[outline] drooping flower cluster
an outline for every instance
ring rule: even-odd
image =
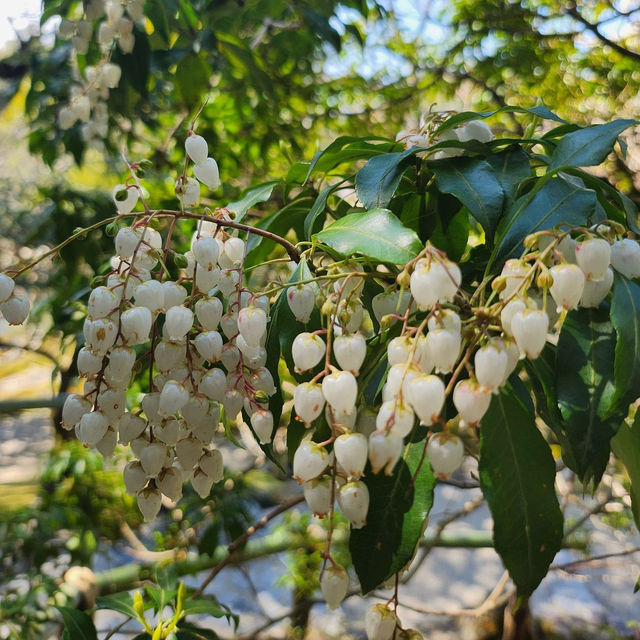
[[[72,87],[70,103],[59,108],[58,123],[62,130],[70,129],[78,122],[82,123],[82,134],[85,141],[99,148],[109,132],[109,119],[107,102],[110,90],[115,88],[119,85],[122,73],[120,66],[111,61],[111,54],[116,43],[123,54],[129,54],[133,51],[135,43],[134,25],[144,20],[144,0],[92,0],[83,3],[84,13],[79,20],[62,20],[58,32],[61,38],[70,40],[76,55],[85,56],[89,51],[91,41],[96,38],[102,57],[96,65],[76,65],[76,70],[78,83]]]
[[[242,285],[241,274],[246,242],[223,229],[229,217],[222,209],[216,217],[199,220],[188,252],[178,255],[170,249],[170,234],[164,243],[159,232],[150,225],[153,215],[142,217],[132,225],[119,228],[115,237],[115,255],[106,282],[90,291],[84,330],[85,344],[78,356],[78,371],[86,380],[82,394],[69,395],[63,408],[63,427],[75,430],[79,440],[108,456],[112,454],[117,442],[130,445],[136,459],[128,463],[123,474],[128,492],[135,494],[145,519],[153,519],[160,509],[162,493],[173,501],[181,498],[183,481],[189,480],[203,498],[223,475],[222,453],[212,444],[223,410],[227,420],[234,421],[244,407],[257,438],[264,443],[271,441],[274,424],[267,400],[275,391],[272,375],[265,367],[266,353],[264,348],[269,310],[268,298],[254,295]],[[136,367],[146,367],[149,388],[138,405],[127,410],[126,393]],[[119,185],[114,191],[115,203],[121,215],[128,215],[136,205],[139,193],[137,185]],[[194,158],[193,141],[197,142],[206,162],[208,145],[197,135],[187,139],[187,153]],[[177,278],[168,278],[166,264],[171,252],[174,262],[186,265]],[[184,202],[184,194],[177,189],[178,198]]]

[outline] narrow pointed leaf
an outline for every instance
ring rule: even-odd
[[[342,256],[347,257],[358,254],[380,262],[403,265],[417,256],[424,247],[415,232],[403,226],[399,219],[386,209],[374,209],[369,211],[350,214],[337,220],[312,237],[330,247]]]
[[[433,503],[433,493],[436,480],[428,461],[423,459],[424,442],[408,444],[403,458],[397,464],[392,475],[387,477],[382,471],[377,476],[369,472],[364,476],[371,498],[367,524],[361,529],[352,529],[349,543],[352,560],[364,594],[368,593],[404,567],[412,558],[426,527],[428,515]],[[412,487],[411,480],[419,466],[419,470]]]
[[[561,223],[565,223],[577,226],[587,226],[595,214],[596,204],[596,197],[593,191],[560,177],[548,179],[536,192],[529,193],[519,198],[513,203],[499,227],[496,236],[496,244],[490,264],[500,266],[507,259],[521,253],[523,249],[522,241],[529,234],[541,230],[550,229]]]
[[[604,124],[587,127],[568,134],[562,138],[551,157],[550,170],[554,170],[564,166],[590,166],[597,165],[603,162],[612,149],[618,136],[627,128],[638,123],[634,119],[620,119]]]
[[[531,177],[532,171],[529,157],[520,146],[514,145],[501,152],[488,156],[485,161],[492,167],[495,176],[502,187],[506,203],[509,203],[516,199],[518,188],[521,182]]]
[[[394,194],[404,173],[411,162],[411,157],[421,148],[414,148],[401,152],[388,153],[371,158],[356,175],[355,185],[358,198],[367,210],[387,206]]]
[[[494,545],[517,588],[520,596],[529,596],[547,573],[549,566],[560,547],[563,535],[563,519],[554,489],[555,465],[549,446],[535,425],[534,417],[511,387],[506,386],[494,397],[489,410],[482,421],[481,431],[480,480],[483,493],[486,498],[494,520]]]
[[[226,209],[236,214],[234,220],[238,222],[242,220],[250,209],[257,204],[267,201],[270,197],[278,181],[270,181],[246,191],[243,197],[240,200],[227,204]]]

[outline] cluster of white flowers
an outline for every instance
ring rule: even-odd
[[[0,273],[0,317],[4,317],[7,322],[11,325],[20,325],[27,319],[30,308],[30,303],[26,293],[16,289],[14,279],[3,273]]]
[[[82,135],[86,142],[99,148],[108,133],[108,113],[107,102],[110,90],[115,88],[119,85],[122,69],[110,60],[115,41],[123,54],[132,53],[135,44],[134,25],[144,20],[144,0],[91,0],[84,3],[84,14],[80,20],[62,20],[58,32],[61,38],[70,39],[75,55],[87,55],[94,33],[102,55],[99,63],[94,66],[86,65],[81,73],[77,71],[79,83],[72,87],[70,103],[61,107],[58,113],[58,124],[62,130],[70,129],[78,122],[82,122]]]
[[[118,443],[131,446],[136,459],[128,463],[123,473],[127,492],[137,495],[138,504],[147,521],[154,518],[160,509],[162,493],[172,501],[181,498],[183,483],[188,479],[202,498],[208,495],[213,483],[222,479],[223,471],[222,453],[212,445],[223,410],[227,419],[234,421],[243,407],[251,419],[251,425],[261,443],[270,442],[275,424],[267,402],[275,390],[274,380],[266,367],[265,343],[270,301],[263,296],[256,296],[242,286],[241,272],[246,242],[224,231],[224,222],[229,220],[222,209],[219,218],[201,219],[192,237],[190,252],[174,255],[175,261],[186,265],[180,276],[173,281],[159,265],[171,250],[146,218],[117,231],[112,269],[104,284],[91,290],[84,330],[85,344],[78,356],[78,371],[86,380],[82,394],[70,394],[63,407],[63,427],[75,429],[78,439],[109,457]],[[126,395],[136,366],[148,368],[150,389],[140,398],[139,407],[127,409]],[[138,185],[120,185],[114,189],[114,200],[119,212],[125,215],[134,209],[139,197]],[[193,158],[193,141],[204,146],[204,163],[207,159],[207,145],[199,135],[187,139],[187,153]],[[177,190],[179,200],[185,197]]]
[[[521,359],[539,357],[553,326],[560,325],[564,312],[579,307],[597,307],[609,293],[614,278],[613,269],[630,279],[640,277],[640,243],[625,237],[617,239],[611,227],[599,225],[592,230],[573,229],[578,241],[568,233],[544,232],[526,239],[530,252],[522,259],[507,261],[500,275],[492,281],[492,297],[479,309],[472,308],[459,288],[462,279],[459,267],[431,245],[398,276],[398,285],[373,298],[372,308],[383,329],[403,320],[402,334],[389,340],[387,347],[388,370],[381,394],[382,403],[374,410],[361,404],[357,377],[367,354],[366,315],[360,297],[364,277],[346,271],[322,306],[322,315],[329,318],[330,331],[302,332],[293,340],[292,355],[297,373],[310,372],[324,361],[325,367],[309,381],[300,383],[294,391],[294,412],[310,431],[294,455],[294,475],[303,486],[305,499],[312,512],[321,518],[332,512],[334,498],[354,529],[366,525],[370,496],[362,477],[368,460],[371,472],[391,474],[403,451],[405,440],[419,424],[429,428],[426,455],[435,473],[443,479],[457,469],[464,459],[463,431],[478,425],[490,406],[492,396],[505,384]],[[321,585],[329,606],[337,606],[348,589],[347,573],[333,562],[322,572]],[[288,289],[287,299],[298,322],[308,322],[316,302],[313,286],[301,283]],[[310,438],[324,415],[334,436],[322,444]],[[458,415],[445,423],[441,414],[449,392]],[[451,374],[448,385],[442,377]]]

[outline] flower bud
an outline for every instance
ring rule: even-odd
[[[208,146],[206,141],[202,136],[191,133],[185,141],[185,149],[188,156],[195,163],[201,163],[206,160],[208,153]]]

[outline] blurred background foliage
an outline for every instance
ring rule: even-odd
[[[109,127],[103,143],[86,145],[79,124],[63,132],[58,125],[58,109],[68,103],[80,74],[102,56],[95,42],[77,59],[68,41],[55,35],[60,19],[80,18],[83,4],[78,0],[43,0],[42,32],[23,34],[0,58],[0,146],[3,150],[0,174],[4,208],[0,221],[0,269],[16,267],[63,240],[77,228],[114,214],[110,190],[126,175],[122,154],[130,161],[148,158],[154,164],[143,180],[155,207],[173,206],[173,183],[181,168],[183,144],[193,118],[205,101],[196,126],[219,164],[223,185],[209,204],[219,207],[242,197],[243,190],[262,181],[290,179],[277,185],[269,201],[251,209],[254,216],[283,206],[292,183],[301,183],[307,168],[294,162],[309,162],[315,152],[340,135],[395,137],[400,130],[418,125],[421,113],[434,109],[490,111],[506,104],[525,106],[543,104],[567,120],[585,124],[638,115],[640,104],[640,3],[629,0],[433,0],[212,0],[146,0],[144,23],[135,28],[135,49],[127,55],[114,48],[112,60],[122,67],[122,80],[108,97]],[[87,563],[102,541],[113,543],[122,536],[123,524],[134,530],[140,525],[138,511],[123,490],[119,472],[104,470],[99,456],[71,443],[54,449],[36,492],[36,506],[0,510],[0,552],[5,579],[22,570],[35,582],[48,580],[38,572],[42,565],[65,554],[65,562]],[[79,347],[83,305],[94,277],[107,269],[111,247],[99,231],[64,249],[59,259],[34,272],[25,283],[39,293],[34,318],[41,326],[34,339],[58,355],[64,351],[55,390],[64,393],[74,382],[74,359],[68,353]],[[207,503],[189,495],[152,543],[159,550],[196,544],[203,553],[237,536],[274,495],[256,475],[236,474],[213,493]],[[638,141],[630,136],[628,154],[611,154],[601,175],[640,204]],[[291,554],[289,584],[304,603],[315,590],[318,556]],[[520,135],[525,133],[507,113],[491,123]],[[309,207],[319,193],[319,185],[306,184]],[[288,521],[284,526],[304,530],[307,524]],[[35,587],[23,596],[34,599]]]

